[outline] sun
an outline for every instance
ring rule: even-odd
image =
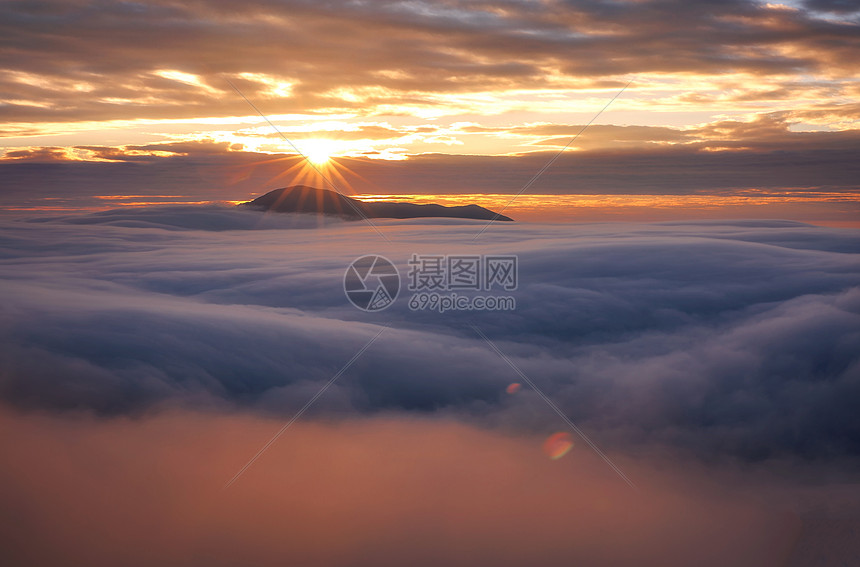
[[[301,151],[312,165],[317,166],[322,166],[326,165],[331,161],[332,155],[336,150],[335,144],[332,140],[318,139],[312,139],[308,140],[303,140],[298,146]]]

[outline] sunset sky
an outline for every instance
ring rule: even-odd
[[[297,1],[105,2],[44,0],[0,3],[0,114],[3,125],[0,173],[8,208],[102,208],[130,202],[235,201],[295,182],[302,174],[293,149],[230,87],[230,81],[301,150],[319,161],[334,155],[344,192],[365,195],[465,194],[513,195],[629,82],[631,84],[527,192],[532,195],[691,195],[695,199],[657,197],[614,203],[617,213],[645,206],[691,208],[736,207],[729,216],[765,216],[851,225],[858,217],[860,129],[860,15],[856,3],[834,0],[776,3],[742,0],[691,2],[685,0],[456,2],[390,1],[307,2]],[[608,202],[583,206],[599,212]]]

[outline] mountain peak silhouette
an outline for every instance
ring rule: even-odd
[[[436,204],[420,204],[396,202],[365,202],[342,195],[338,192],[301,185],[297,185],[273,190],[251,201],[239,204],[238,206],[273,212],[313,213],[331,215],[354,219],[367,218],[393,218],[398,219],[436,217],[443,217],[484,220],[514,221],[512,219],[474,204],[451,206],[444,206]]]

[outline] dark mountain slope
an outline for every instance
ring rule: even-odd
[[[486,220],[513,221],[508,216],[500,215],[477,205],[445,206],[434,204],[423,204],[384,202],[365,202],[342,195],[336,192],[300,185],[273,190],[249,202],[242,203],[238,206],[268,211],[281,212],[317,213],[352,218],[394,218],[398,219],[436,217],[443,217]]]

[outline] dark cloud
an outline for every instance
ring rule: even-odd
[[[842,13],[848,14],[860,11],[860,4],[855,0],[805,0],[802,4],[812,10],[825,12]]]
[[[43,147],[41,148],[32,148],[16,150],[10,150],[5,152],[3,157],[7,160],[41,162],[56,162],[65,161],[69,159],[67,148],[53,147]]]

